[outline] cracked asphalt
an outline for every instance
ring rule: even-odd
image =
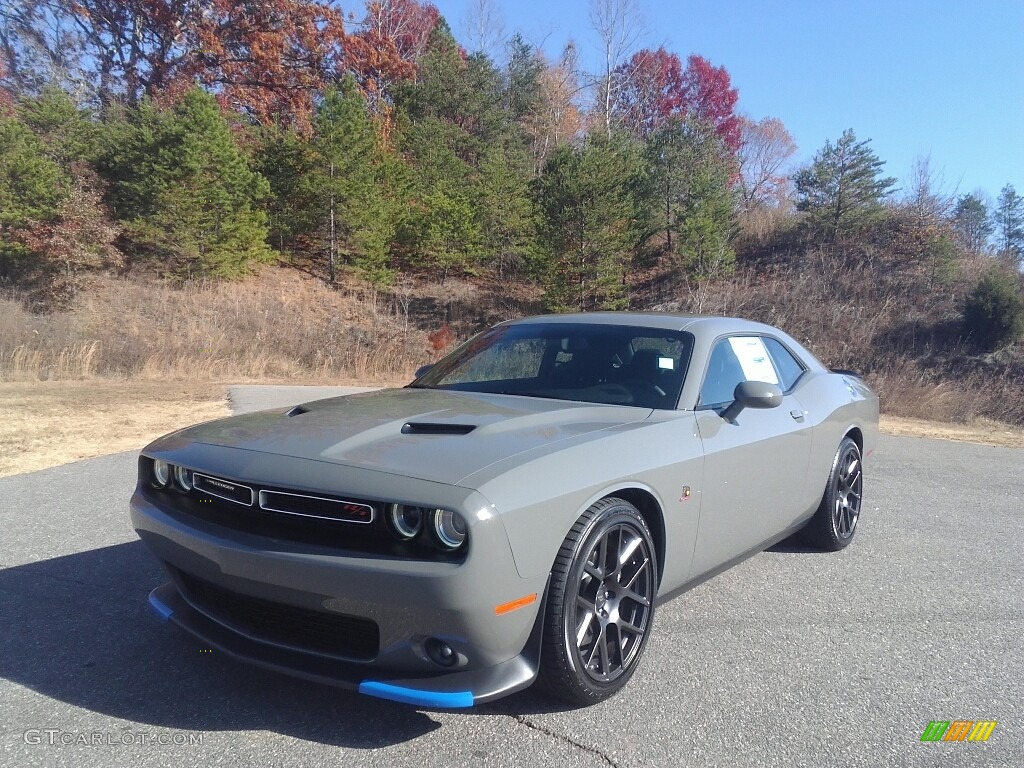
[[[1023,451],[915,438],[883,437],[867,468],[866,507],[856,542],[842,554],[819,554],[786,542],[658,608],[652,640],[632,684],[617,697],[594,707],[572,710],[529,691],[467,712],[420,710],[255,670],[202,650],[191,638],[150,616],[145,595],[163,579],[158,566],[135,537],[126,512],[134,479],[135,453],[118,454],[0,480],[0,766],[402,766],[1024,766],[1024,578]],[[922,743],[919,737],[930,720],[998,720],[988,743]],[[311,389],[247,387],[233,390],[235,408],[245,410],[308,400]]]

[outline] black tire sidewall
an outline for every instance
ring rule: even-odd
[[[636,653],[628,667],[614,680],[607,682],[595,680],[582,669],[575,644],[574,629],[576,610],[576,591],[581,580],[587,556],[608,528],[627,523],[643,539],[650,558],[655,594],[657,589],[657,561],[653,538],[644,519],[632,504],[620,499],[605,499],[588,509],[588,513],[599,505],[603,505],[589,522],[574,548],[570,565],[559,577],[564,579],[562,600],[555,615],[548,618],[557,622],[560,646],[560,656],[576,690],[571,697],[575,700],[595,702],[611,696],[627,684],[641,661],[653,625],[656,600],[652,597],[645,629]]]
[[[841,443],[834,460],[833,467],[829,480],[828,491],[826,495],[829,520],[833,538],[839,546],[844,547],[850,543],[856,535],[859,519],[860,508],[858,506],[858,518],[847,537],[840,536],[838,525],[834,512],[835,505],[838,500],[838,491],[839,479],[844,457],[852,450],[856,456],[863,476],[863,465],[860,450],[855,441],[848,437]]]

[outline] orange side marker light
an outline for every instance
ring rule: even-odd
[[[495,606],[495,615],[503,615],[531,604],[537,600],[537,592],[497,606]]]

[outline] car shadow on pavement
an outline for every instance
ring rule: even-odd
[[[768,553],[788,553],[811,554],[830,554],[823,550],[806,544],[800,537],[799,533],[791,536],[772,546],[764,551]]]
[[[173,625],[162,623],[149,612],[147,592],[166,578],[142,543],[135,541],[0,570],[0,676],[58,701],[124,720],[164,728],[210,732],[266,730],[329,745],[371,749],[411,740],[442,726],[428,714],[412,708],[252,668],[208,650]],[[61,723],[44,723],[44,727],[61,727]]]

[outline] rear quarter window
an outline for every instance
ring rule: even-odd
[[[765,337],[764,342],[779,375],[779,383],[783,390],[788,392],[796,383],[805,370],[801,364],[789,350],[777,339]]]

